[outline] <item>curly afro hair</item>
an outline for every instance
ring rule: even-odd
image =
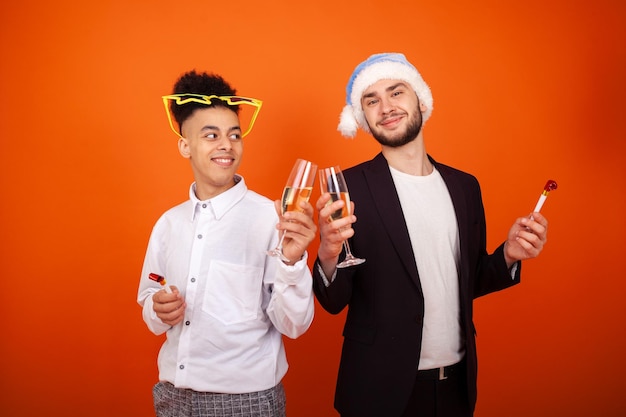
[[[194,70],[183,74],[175,84],[173,94],[190,94],[226,96],[231,96],[236,95],[236,90],[220,76],[216,74],[202,73],[198,73]],[[229,108],[238,113],[240,107],[236,106],[230,106],[225,102],[221,100],[212,100],[211,105],[206,105],[194,102],[178,105],[174,102],[170,102],[170,111],[177,123],[180,131],[183,122],[193,114],[196,109],[209,107],[220,106]]]

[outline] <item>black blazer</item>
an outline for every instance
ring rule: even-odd
[[[351,198],[355,203],[356,223],[352,225],[356,233],[350,241],[354,254],[367,260],[363,265],[337,270],[337,277],[329,287],[324,286],[317,264],[314,269],[314,290],[321,307],[335,315],[349,306],[343,333],[344,339],[335,395],[335,407],[342,415],[364,417],[392,417],[401,415],[405,408],[414,384],[419,357],[424,311],[424,303],[419,276],[405,220],[387,162],[382,154],[378,154],[374,159],[344,171]],[[460,241],[460,265],[459,282],[461,323],[466,353],[468,399],[473,410],[476,400],[477,363],[474,325],[472,321],[474,298],[509,287],[519,282],[520,264],[513,279],[505,263],[502,244],[491,256],[486,251],[486,227],[480,187],[475,177],[437,162],[431,159],[447,185],[457,218]]]

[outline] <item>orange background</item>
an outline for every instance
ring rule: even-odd
[[[243,94],[265,100],[254,131],[245,140],[245,155],[241,170],[251,188],[277,200],[293,160],[300,156],[324,165],[350,166],[377,154],[376,142],[361,132],[355,140],[345,140],[335,131],[348,78],[355,65],[375,51],[402,51],[418,68],[434,92],[435,110],[425,129],[426,146],[435,159],[475,174],[481,182],[488,223],[489,251],[503,240],[513,219],[531,212],[547,179],[560,183],[542,210],[550,221],[549,243],[540,258],[525,263],[521,286],[476,301],[480,371],[477,416],[625,416],[624,386],[626,337],[624,291],[625,182],[626,8],[621,0],[504,2],[497,0],[381,1],[127,1],[27,0],[0,5],[0,189],[1,279],[0,415],[153,416],[150,389],[157,379],[156,356],[162,339],[147,331],[135,300],[141,266],[151,227],[162,212],[185,199],[192,177],[188,162],[179,156],[160,101],[181,73],[193,68],[221,73]],[[289,416],[335,416],[332,401],[341,340],[342,316],[331,316],[318,307],[312,328],[302,338],[286,341],[290,370],[285,380]]]

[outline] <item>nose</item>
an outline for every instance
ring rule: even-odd
[[[230,150],[232,147],[232,143],[229,137],[227,136],[222,136],[218,144],[218,148],[221,150]]]
[[[381,110],[383,114],[388,114],[394,111],[395,110],[395,106],[392,101],[388,98],[382,98],[381,101]]]

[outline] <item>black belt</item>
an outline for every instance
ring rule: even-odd
[[[448,366],[425,370],[418,370],[417,375],[417,379],[422,380],[444,380],[448,378],[459,374],[464,368],[464,361],[459,362],[459,363]]]

